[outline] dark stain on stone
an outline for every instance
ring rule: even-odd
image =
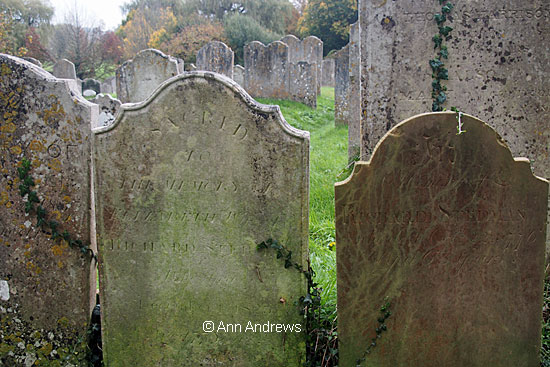
[[[381,22],[381,25],[384,30],[389,31],[396,25],[395,21],[389,16],[384,16],[384,17]]]

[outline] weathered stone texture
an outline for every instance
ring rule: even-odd
[[[23,59],[36,65],[42,68],[42,63],[38,60],[32,57],[23,57]]]
[[[273,42],[266,46],[259,41],[254,41],[244,46],[245,89],[251,96],[255,97],[289,99],[289,58],[288,47],[285,43],[278,41]]]
[[[335,62],[334,58],[330,57],[323,60],[322,69],[322,80],[321,82],[322,86],[334,87],[335,86],[335,82],[334,78],[335,74]]]
[[[347,125],[350,118],[349,101],[350,96],[349,73],[349,44],[343,48],[335,53],[334,52],[335,68],[335,125]]]
[[[293,260],[305,265],[307,261],[308,214],[308,168],[309,134],[289,127],[281,116],[278,107],[258,105],[236,84],[211,72],[185,73],[162,86],[145,104],[124,105],[113,125],[95,130],[94,166],[96,170],[97,231],[100,239],[104,354],[107,365],[149,366],[204,365],[265,366],[301,366],[305,357],[305,333],[262,333],[244,332],[247,322],[262,324],[270,323],[302,324],[303,320],[295,303],[307,290],[300,272],[285,268],[273,251],[261,252],[256,249],[257,244],[270,238],[276,239],[292,250]],[[242,323],[242,332],[203,332],[203,321],[212,320],[217,330],[221,323]]]
[[[196,62],[197,70],[210,71],[218,73],[233,79],[234,53],[229,46],[222,42],[216,41],[212,41],[203,46],[197,53]]]
[[[369,163],[358,162],[350,179],[335,185],[338,288],[338,329],[340,360],[341,366],[353,366],[375,338],[376,345],[361,365],[386,367],[493,366],[539,366],[539,357],[544,267],[544,249],[548,187],[548,182],[532,175],[529,162],[523,158],[514,159],[503,141],[488,125],[470,116],[462,115],[464,134],[458,135],[456,114],[447,112],[416,116],[398,125],[387,134],[377,147]],[[386,329],[377,340],[375,330],[379,327],[380,307],[388,297],[391,314],[385,321]]]
[[[24,158],[32,163],[30,174],[35,184],[31,189],[36,192],[40,203],[34,204],[35,210],[40,204],[46,211],[46,221],[57,221],[59,233],[68,232],[73,240],[80,240],[85,244],[90,244],[90,123],[97,118],[97,108],[77,94],[74,81],[57,79],[42,69],[21,59],[0,54],[0,278],[3,290],[0,300],[0,360],[4,366],[48,365],[58,358],[66,358],[63,365],[78,365],[85,357],[86,332],[95,294],[95,272],[91,271],[91,256],[71,247],[61,238],[54,239],[48,226],[41,228],[37,225],[37,215],[34,210],[26,215],[25,206],[29,196],[21,197],[20,192],[21,179],[18,170]]]
[[[138,53],[134,59],[125,62],[116,70],[116,83],[117,97],[123,103],[142,101],[149,97],[156,88],[162,83],[168,79],[179,74],[180,66],[178,66],[178,61],[174,58],[154,49],[146,49]]]
[[[360,30],[359,23],[357,22],[351,25],[349,45],[349,92],[348,107],[349,111],[348,130],[348,159],[353,159],[360,156],[360,146],[361,138],[360,134],[361,116],[361,102],[360,79]]]
[[[66,59],[62,59],[60,60],[54,64],[52,73],[55,77],[63,79],[77,79],[76,75],[75,66],[72,62]]]
[[[120,108],[121,104],[120,100],[114,98],[107,94],[100,93],[96,97],[90,101],[98,105],[99,105],[99,109],[98,126],[107,126],[113,122]]]
[[[287,35],[280,40],[281,42],[286,43],[289,47],[289,62],[296,64],[299,62],[304,61],[315,65],[318,78],[317,93],[320,93],[321,80],[320,77],[322,74],[323,50],[323,42],[318,38],[314,36],[309,36],[302,40],[293,35]]]
[[[295,101],[303,103],[313,108],[316,108],[317,96],[317,69],[316,71],[317,65],[303,61],[296,64],[292,63],[289,64],[289,76],[290,98]]]
[[[101,84],[100,89],[101,93],[105,94],[109,94],[116,93],[116,77],[111,77],[107,79],[102,83]]]
[[[235,65],[233,69],[233,80],[238,84],[242,86],[244,85],[244,67],[240,65]]]

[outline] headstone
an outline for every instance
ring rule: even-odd
[[[0,362],[4,366],[59,365],[60,359],[64,366],[84,365],[88,322],[93,305],[95,292],[95,264],[88,253],[82,253],[78,246],[72,247],[60,237],[53,239],[50,221],[55,221],[59,233],[67,232],[72,240],[78,240],[90,245],[90,122],[97,120],[97,108],[75,93],[75,81],[57,79],[38,66],[11,56],[0,54],[0,143],[0,289]],[[20,192],[21,179],[19,171],[24,158],[31,162],[29,175],[35,181],[31,190],[36,192],[39,201],[27,215],[24,210],[30,194],[22,198]],[[45,209],[47,224],[40,228],[37,222],[37,210],[39,205]]]
[[[55,77],[63,79],[77,79],[75,68],[75,65],[70,61],[66,59],[61,59],[54,64],[52,73]]]
[[[350,88],[349,84],[350,80],[349,76],[349,44],[343,48],[335,53],[334,52],[335,68],[335,125],[347,125],[350,119],[349,102]]]
[[[548,182],[533,175],[527,158],[513,158],[507,146],[494,130],[481,121],[468,115],[462,115],[459,122],[455,113],[445,112],[415,116],[394,127],[378,145],[369,162],[356,163],[352,176],[335,187],[336,219],[339,357],[341,366],[355,366],[358,359],[365,357],[360,366],[400,367],[477,366],[539,366],[541,338],[541,313],[543,302],[544,259]],[[458,135],[457,127],[460,122],[466,132]],[[390,306],[381,313],[381,304]]]
[[[301,61],[305,61],[316,66],[316,69],[318,77],[317,93],[320,93],[321,80],[319,75],[322,75],[323,47],[323,42],[318,38],[314,36],[308,36],[302,41],[293,35],[287,35],[280,40],[281,42],[286,43],[289,47],[289,62],[296,64]]]
[[[238,84],[242,86],[244,85],[244,67],[240,65],[235,65],[233,69],[233,80]]]
[[[116,93],[116,77],[112,77],[107,79],[100,85],[100,92],[104,94],[109,94]]]
[[[85,89],[82,94],[84,97],[91,98],[96,96],[96,92],[94,90],[90,89]]]
[[[121,104],[120,100],[116,99],[112,97],[108,94],[98,94],[91,102],[95,103],[99,105],[99,109],[98,126],[107,126],[113,122],[120,108]]]
[[[147,99],[160,84],[179,73],[178,61],[174,58],[154,49],[147,49],[139,52],[134,59],[125,62],[116,70],[117,87],[116,87],[118,99],[123,103],[134,102],[139,102]]]
[[[40,67],[42,67],[42,63],[38,60],[32,57],[23,57],[23,59],[36,65]]]
[[[296,64],[292,63],[289,64],[289,81],[290,99],[303,103],[313,108],[316,108],[317,96],[317,74],[316,65],[303,61]]]
[[[99,94],[101,91],[101,82],[98,81],[94,79],[88,78],[87,78],[83,80],[82,87],[83,90],[92,90],[97,94]]]
[[[288,47],[285,43],[278,41],[273,42],[266,46],[262,42],[254,41],[244,46],[245,89],[253,97],[288,99],[289,95],[289,88],[288,84],[289,78],[289,64]]]
[[[166,83],[144,104],[123,106],[113,125],[94,130],[94,163],[97,184],[95,190],[101,269],[104,357],[106,365],[154,366],[198,365],[273,366],[301,366],[305,358],[305,334],[270,326],[276,324],[304,326],[296,301],[306,292],[303,276],[294,269],[285,269],[284,264],[273,252],[257,251],[257,244],[270,238],[278,240],[291,250],[293,261],[307,264],[308,160],[309,134],[290,127],[283,119],[277,107],[256,104],[236,83],[208,71],[182,74]],[[257,333],[249,328],[261,325],[270,333]]]
[[[334,87],[335,85],[334,74],[335,76],[335,62],[334,58],[330,57],[327,58],[323,60],[322,69],[322,86]]]
[[[355,160],[360,157],[360,146],[361,138],[360,134],[361,116],[360,67],[360,32],[359,23],[357,22],[352,24],[350,29],[349,50],[349,91],[348,108],[349,112],[348,129],[348,160]]]
[[[185,71],[185,67],[184,60],[180,58],[177,58],[177,64],[178,74],[180,74],[184,72]]]
[[[211,41],[205,45],[197,52],[196,65],[198,70],[209,71],[215,72],[226,76],[232,79],[233,78],[234,52],[225,43],[217,41]]]
[[[304,51],[302,43],[300,39],[293,35],[287,35],[280,39],[280,41],[288,45],[288,49],[289,61],[291,63],[296,63],[300,61],[304,61]]]

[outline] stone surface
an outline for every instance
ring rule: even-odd
[[[94,165],[96,172],[96,196],[98,242],[101,250],[102,320],[105,362],[111,366],[174,366],[183,364],[191,366],[302,366],[305,356],[305,333],[287,332],[253,333],[245,330],[247,324],[301,324],[303,319],[295,302],[306,292],[304,279],[298,271],[284,268],[284,261],[277,259],[273,251],[261,252],[256,249],[257,244],[270,238],[278,240],[292,250],[293,260],[305,265],[307,261],[308,214],[308,168],[309,134],[290,127],[282,118],[278,107],[258,105],[236,83],[213,72],[184,73],[163,85],[152,98],[139,105],[123,105],[116,121],[110,126],[94,130]],[[242,332],[225,332],[219,329],[221,323],[241,324]],[[216,333],[203,332],[203,321],[214,321]]]
[[[87,89],[83,91],[82,95],[85,97],[94,97],[96,96],[96,92],[95,91],[90,89]]]
[[[66,59],[62,59],[60,60],[54,64],[52,73],[55,77],[63,79],[77,79],[76,75],[75,66],[72,62]]]
[[[197,70],[210,71],[221,74],[233,79],[234,53],[229,46],[222,42],[216,41],[211,41],[205,45],[197,52],[196,61]]]
[[[95,294],[95,267],[88,254],[82,254],[78,248],[72,248],[60,238],[52,239],[49,227],[39,228],[35,211],[25,215],[25,198],[20,197],[18,165],[25,158],[32,162],[31,173],[40,204],[47,211],[46,220],[59,222],[59,232],[67,231],[73,239],[90,244],[90,123],[97,118],[97,107],[86,101],[75,91],[75,81],[57,79],[42,69],[21,59],[0,54],[0,178],[0,276],[5,291],[0,299],[0,360],[4,366],[25,366],[24,360],[37,361],[43,366],[66,357],[65,363],[79,366],[85,355],[86,332]]]
[[[82,90],[93,90],[98,95],[101,91],[101,84],[102,83],[97,80],[91,78],[87,78],[82,81]]]
[[[116,70],[116,87],[118,99],[123,103],[142,101],[149,97],[156,88],[162,83],[168,79],[179,74],[179,70],[178,61],[174,58],[154,49],[147,49],[139,52],[134,59],[125,62]]]
[[[513,157],[503,141],[488,125],[470,116],[462,115],[464,133],[458,136],[456,113],[423,114],[407,120],[390,131],[378,145],[369,163],[357,162],[352,176],[335,187],[338,306],[340,366],[354,366],[374,337],[376,345],[361,366],[399,367],[480,366],[539,366],[539,357],[544,268],[544,251],[546,208],[548,182],[533,176],[527,159]],[[380,339],[375,339],[380,307],[388,297],[391,314],[385,321],[386,329]]]
[[[317,96],[317,65],[302,61],[296,64],[292,63],[289,64],[289,77],[290,99],[303,103],[313,108],[316,108]]]
[[[240,65],[235,65],[233,69],[233,80],[238,84],[242,86],[244,85],[244,67]]]
[[[288,83],[289,79],[289,54],[287,44],[279,41],[272,42],[267,46],[258,41],[254,41],[244,46],[245,89],[251,96],[255,97],[289,99],[289,87]]]
[[[349,111],[348,130],[348,160],[354,160],[360,156],[360,146],[361,138],[360,134],[361,116],[361,102],[360,79],[360,71],[361,67],[360,62],[360,32],[359,23],[357,22],[352,24],[350,29],[349,50],[349,92],[348,107]]]
[[[350,95],[349,74],[349,44],[343,48],[335,53],[334,52],[335,68],[335,125],[347,125],[350,119],[349,102]]]
[[[98,126],[107,126],[113,122],[120,108],[121,104],[120,100],[114,98],[107,94],[98,94],[91,102],[99,105],[99,109]]]
[[[327,58],[323,60],[322,69],[322,78],[321,82],[322,86],[334,87],[335,85],[334,74],[335,76],[335,62],[334,58],[330,57]]]
[[[42,67],[42,63],[38,60],[32,57],[23,57],[23,59],[36,65],[40,67]]]
[[[317,93],[320,93],[320,88],[321,84],[320,75],[322,75],[323,49],[323,42],[318,38],[314,36],[308,36],[302,41],[293,35],[287,35],[280,40],[281,42],[286,43],[289,47],[289,62],[296,64],[299,62],[304,61],[316,65],[316,71],[318,76]]]

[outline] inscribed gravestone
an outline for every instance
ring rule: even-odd
[[[36,192],[41,205],[46,211],[46,221],[56,221],[60,233],[67,231],[72,239],[90,243],[90,123],[97,118],[97,108],[80,97],[68,85],[75,82],[57,79],[42,69],[21,59],[6,55],[0,55],[0,201],[0,280],[3,290],[0,300],[0,359],[6,366],[49,365],[61,358],[73,365],[80,365],[86,354],[86,333],[95,293],[95,277],[90,256],[70,246],[60,238],[52,239],[50,226],[38,227],[36,211],[25,214],[25,202],[29,196],[21,197],[18,168],[24,158],[31,162],[31,175],[36,185],[31,188]]]
[[[348,107],[349,111],[348,130],[348,159],[352,160],[360,155],[360,145],[361,139],[360,134],[361,114],[360,69],[360,32],[359,23],[357,22],[352,24],[350,29],[349,50],[349,92]]]
[[[76,75],[75,66],[72,62],[66,59],[61,59],[54,64],[52,74],[58,78],[65,79],[77,79]]]
[[[350,87],[349,83],[350,79],[349,76],[349,44],[343,48],[335,53],[334,52],[335,68],[335,125],[347,125],[350,118],[349,103],[349,99]]]
[[[289,90],[291,99],[305,104],[313,108],[316,108],[317,96],[317,76],[316,65],[303,61],[296,64],[292,63],[289,64]]]
[[[233,78],[234,52],[225,43],[217,41],[212,41],[203,46],[197,53],[196,64],[198,70],[211,71],[224,75],[232,79]]]
[[[289,97],[289,88],[288,84],[289,78],[289,60],[288,47],[285,43],[278,41],[273,42],[266,46],[259,41],[254,41],[244,46],[245,87],[246,91],[253,97],[273,98],[286,99]]]
[[[322,86],[326,86],[333,87],[335,86],[334,80],[335,68],[335,63],[334,58],[330,57],[323,60],[322,71]]]
[[[244,67],[243,67],[240,65],[235,65],[233,69],[233,80],[238,84],[242,86],[244,85]]]
[[[184,365],[301,366],[305,354],[304,333],[286,332],[255,333],[245,329],[249,320],[254,324],[303,324],[296,303],[306,290],[301,273],[287,270],[274,253],[257,252],[256,245],[269,238],[277,239],[292,251],[294,260],[305,265],[307,257],[308,158],[309,134],[289,127],[281,116],[278,107],[258,105],[236,84],[213,73],[197,72],[182,75],[166,83],[146,102],[133,106],[123,106],[118,118],[111,126],[94,130],[94,165],[96,172],[97,224],[101,261],[104,356],[108,365],[151,366],[161,363],[167,366]],[[242,325],[242,332],[222,332],[220,322]],[[203,321],[215,322],[216,333],[203,333]]]
[[[461,119],[465,133],[457,135],[457,121],[455,113],[437,113],[416,116],[398,125],[387,134],[377,147],[369,163],[357,162],[352,176],[336,186],[336,219],[340,363],[344,366],[354,365],[375,338],[376,345],[361,365],[386,367],[405,366],[502,366],[539,366],[539,358],[548,182],[532,175],[528,160],[521,158],[514,159],[505,144],[493,129],[479,120],[464,114]],[[386,329],[377,340],[379,309],[388,297],[391,314],[385,321]]]
[[[139,52],[134,59],[125,62],[116,70],[116,83],[117,97],[123,103],[142,101],[149,97],[154,90],[162,83],[166,80],[179,74],[180,66],[178,66],[178,61],[174,58],[154,49],[147,49]]]

